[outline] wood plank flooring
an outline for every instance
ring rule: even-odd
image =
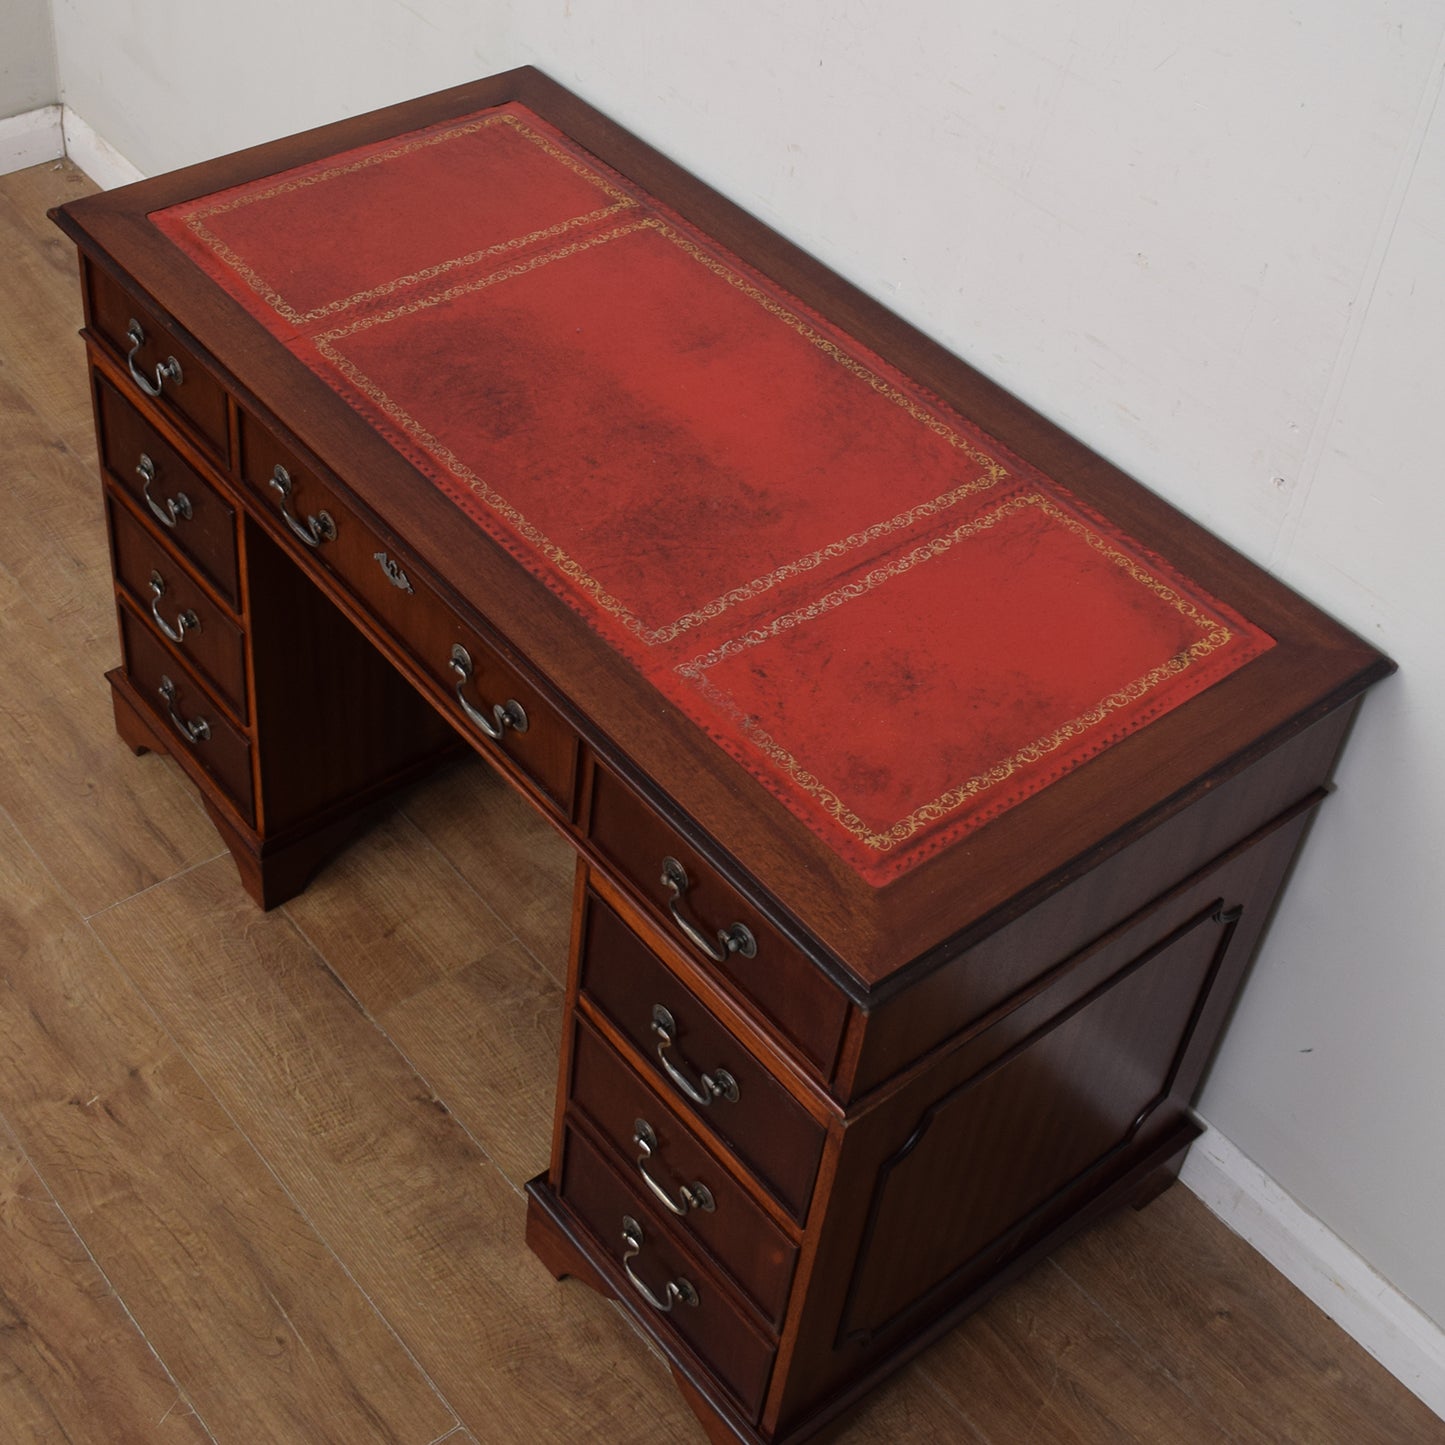
[[[579,1283],[557,1285],[523,1245],[523,1182],[547,1162],[572,866],[567,848],[473,763],[416,789],[294,902],[268,915],[251,906],[193,794],[167,760],[132,756],[114,735],[103,671],[119,660],[85,384],[73,255],[43,213],[90,184],[64,164],[0,177],[0,822],[0,1444],[235,1441],[239,1445],[484,1445],[703,1441],[665,1370],[616,1309]],[[1083,1236],[886,1384],[837,1438],[846,1445],[933,1441],[978,1445],[1424,1445],[1445,1440],[1442,1423],[1188,1195],[1180,1188]]]

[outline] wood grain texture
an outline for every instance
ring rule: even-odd
[[[0,450],[6,456],[4,526],[0,533],[0,670],[5,676],[5,704],[0,713],[0,805],[6,808],[84,913],[93,911],[217,852],[219,843],[179,776],[156,760],[138,768],[107,727],[110,700],[99,673],[119,658],[82,345],[74,331],[80,320],[73,254],[64,243],[53,245],[43,205],[91,189],[74,170],[41,168],[6,178],[0,197],[0,248],[7,257],[6,302],[0,313]]]
[[[219,851],[220,843],[181,773],[160,757],[135,758],[114,735],[109,692],[100,673],[72,653],[69,631],[41,615],[10,572],[0,568],[0,667],[5,679],[4,707],[0,709],[0,802],[83,914],[95,912]],[[108,625],[114,639],[114,615],[107,596]],[[120,649],[112,640],[112,663]]]
[[[950,1396],[936,1389],[926,1371],[917,1363],[910,1365],[872,1392],[850,1417],[847,1426],[834,1437],[835,1445],[897,1445],[906,1441],[946,1442],[950,1445],[1004,1445],[1003,1441],[992,1442],[956,1407]]]
[[[0,536],[0,563],[23,587],[40,612],[52,622],[63,621],[73,647],[93,647],[99,640],[114,648],[114,627],[108,605],[108,555],[103,531],[96,529],[95,444],[89,396],[84,383],[84,348],[76,331],[81,319],[74,257],[38,230],[45,223],[40,206],[28,204],[35,184],[25,185],[23,179],[0,195],[0,245],[6,258],[5,306],[0,309],[0,441],[7,469],[6,526]],[[64,194],[82,193],[72,182],[61,187]]]
[[[0,1122],[0,1414],[6,1438],[36,1445],[114,1445],[118,1442],[200,1442],[214,1439],[153,1352],[42,1182]]]
[[[94,185],[70,165],[54,169],[36,168],[4,177],[0,198],[0,232],[6,243],[6,305],[0,312],[0,337],[3,341],[7,372],[32,405],[43,407],[54,428],[78,437],[88,451],[89,403],[83,391],[74,389],[75,363],[84,351],[77,332],[82,320],[74,252],[45,217],[47,207],[94,193]]]
[[[568,909],[556,907],[557,898],[570,895],[575,857],[572,847],[481,762],[469,761],[413,791],[404,810],[481,897],[506,916],[517,937],[560,984],[565,987],[569,932]]]
[[[522,949],[514,942],[494,951],[385,1013],[380,1021],[393,1042],[451,1103],[452,1110],[515,1190],[548,1165],[562,1011],[562,995]]]
[[[1231,1402],[1224,1422],[1230,1439],[1241,1445],[1270,1445],[1277,1441],[1349,1441],[1353,1445],[1392,1445],[1445,1440],[1445,1424],[1366,1355],[1346,1375],[1337,1364],[1344,1333],[1277,1272],[1252,1268],[1260,1263],[1245,1241],[1216,1226],[1202,1203],[1184,1189],[1167,1192],[1143,1211],[1127,1211],[1066,1247],[1057,1263],[1069,1280],[1128,1337],[1130,1350],[1173,1359],[1187,1349],[1191,1366],[1180,1382],[1199,1403]],[[1182,1236],[1199,1243],[1184,1254],[1174,1246]]]
[[[95,920],[96,927],[182,1047],[369,1298],[376,1303],[464,1419],[492,1421],[498,1439],[559,1439],[580,1414],[610,1417],[619,1438],[643,1438],[653,1417],[677,1412],[664,1383],[623,1346],[627,1329],[605,1304],[570,1294],[561,1301],[542,1267],[520,1268],[522,1199],[405,1059],[358,1009],[285,916],[257,914],[226,860],[216,860],[120,905]],[[494,1361],[494,1369],[478,1372],[478,1360]],[[622,1390],[614,1377],[620,1369],[629,1380]]]
[[[112,619],[108,607],[109,558],[104,532],[94,526],[99,502],[95,487],[95,451],[82,374],[78,388],[74,363],[80,359],[68,347],[57,357],[0,373],[0,441],[12,479],[8,492],[7,525],[0,541],[0,563],[22,585],[39,612],[50,622],[62,624],[75,656],[93,660],[98,647],[114,647]],[[76,420],[56,426],[55,411],[67,405],[76,407]],[[65,361],[64,369],[55,369],[57,360]]]
[[[402,812],[395,812],[367,832],[302,895],[283,906],[286,914],[324,958],[344,960],[339,976],[369,1013],[380,1015],[512,940],[512,931],[499,915],[460,880],[449,862]]]
[[[430,1441],[454,1418],[208,1088],[9,825],[0,828],[0,855],[10,955],[0,995],[0,1107],[47,1186],[181,1386],[216,1435],[324,1441]]]
[[[1130,1337],[1048,1264],[1043,1266],[956,1329],[919,1362],[930,1382],[990,1441],[1047,1441],[1054,1445],[1226,1445],[1234,1438],[1208,1404],[1196,1403],[1143,1343]]]
[[[459,1121],[516,1189],[545,1166],[551,1127],[563,995],[553,973],[535,959],[493,909],[461,879],[448,859],[400,812],[372,831],[286,908],[286,912],[369,1016],[452,1110]],[[531,900],[525,896],[507,914],[526,918]],[[552,904],[565,906],[566,891],[560,883]]]

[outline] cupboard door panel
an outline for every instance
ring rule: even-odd
[[[1185,1111],[1286,868],[1318,800],[1318,795],[1291,809],[1206,867],[1109,929],[1048,974],[1043,987],[1022,989],[940,1066],[882,1107],[845,1146],[850,1156],[839,1186],[869,1198],[848,1256],[855,1260],[837,1328],[837,1340],[861,1345],[938,1312],[996,1271],[1069,1212],[1189,1122]]]
[[[879,1172],[867,1240],[846,1322],[847,1332],[871,1335],[926,1293],[934,1283],[965,1271],[996,1239],[1125,1146],[1169,1091],[1170,1076],[1204,985],[1233,930],[1218,907],[1210,907],[1148,958],[1124,969],[1076,1008],[1057,1017],[993,1065],[936,1100],[915,1123],[904,1142]],[[905,1252],[885,1247],[885,1241],[908,1240]]]

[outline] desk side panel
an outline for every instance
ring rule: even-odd
[[[821,1412],[886,1359],[893,1365],[1008,1279],[1020,1261],[1062,1242],[1123,1186],[1142,1194],[1161,1163],[1192,1136],[1189,1104],[1319,796],[1315,794],[1220,860],[1079,949],[1047,973],[1041,987],[1015,995],[979,1028],[852,1119],[846,1129],[818,1248],[796,1308],[796,1331],[767,1419],[785,1432]]]
[[[1358,702],[1335,711],[1090,871],[1087,859],[1081,860],[1076,877],[1022,916],[1006,918],[990,933],[861,1018],[851,1059],[845,1062],[838,1084],[839,1097],[855,1101],[887,1083],[951,1038],[978,1026],[1012,995],[1031,986],[1079,948],[1230,849],[1328,783]]]

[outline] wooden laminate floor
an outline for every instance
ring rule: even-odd
[[[266,915],[251,906],[200,807],[169,761],[131,755],[114,736],[103,671],[119,660],[83,364],[73,255],[43,211],[90,186],[69,166],[45,166],[0,179],[0,1393],[0,1442],[182,1442],[299,1445],[701,1442],[664,1369],[614,1307],[577,1282],[558,1286],[523,1246],[523,1182],[547,1162],[571,875],[570,852],[475,763],[415,790],[295,902]],[[841,1434],[846,1445],[931,1441],[992,1445],[1402,1445],[1445,1440],[1445,1426],[1180,1188],[1085,1235],[906,1369]]]

